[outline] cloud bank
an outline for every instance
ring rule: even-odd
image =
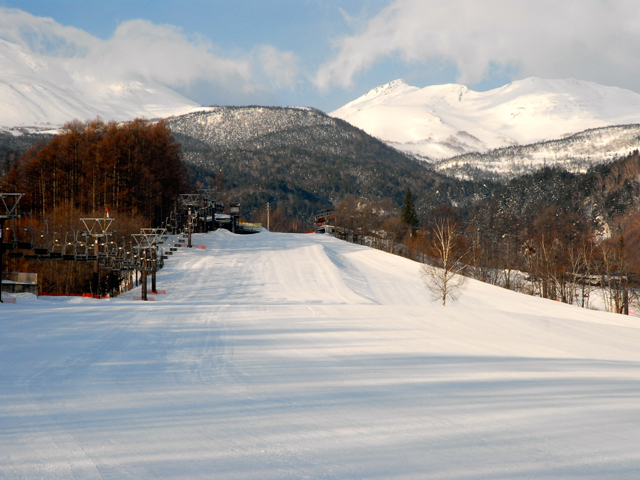
[[[298,74],[297,57],[291,52],[283,52],[270,45],[259,45],[251,51],[243,51],[226,54],[202,36],[185,34],[180,28],[172,25],[158,25],[146,20],[132,20],[121,23],[110,38],[103,40],[75,27],[64,26],[49,18],[38,17],[17,9],[0,8],[0,38],[19,45],[26,50],[43,56],[52,61],[72,66],[73,70],[108,78],[140,78],[160,83],[202,103],[230,98],[241,103],[243,99],[255,100],[272,96],[274,91],[294,85]]]
[[[335,86],[350,87],[356,76],[389,59],[400,60],[408,64],[436,62],[452,63],[457,70],[457,82],[473,85],[485,79],[497,68],[516,72],[520,78],[531,76],[554,78],[572,77],[640,90],[640,3],[634,0],[538,0],[534,1],[502,0],[396,0],[367,22],[354,34],[336,40],[336,55],[317,70],[313,82],[320,89],[327,90]]]

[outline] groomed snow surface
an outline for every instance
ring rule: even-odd
[[[290,478],[381,479],[604,479],[637,479],[640,474],[640,331],[637,318],[586,310],[469,281],[460,300],[444,308],[429,298],[415,262],[324,236],[265,233],[243,237],[220,231],[196,236],[196,243],[207,245],[206,251],[181,249],[158,275],[158,288],[168,291],[152,302],[133,301],[139,290],[111,300],[18,297],[18,304],[0,304],[0,478],[119,479],[171,478],[270,479]]]

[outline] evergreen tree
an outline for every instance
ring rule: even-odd
[[[402,207],[401,216],[403,222],[412,229],[418,228],[419,222],[412,196],[410,188],[407,188],[405,195],[404,202]]]

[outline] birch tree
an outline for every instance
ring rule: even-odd
[[[423,265],[422,275],[426,285],[434,298],[442,301],[444,307],[448,299],[455,300],[459,297],[466,279],[462,274],[465,267],[464,261],[466,254],[462,245],[462,237],[459,231],[457,224],[448,219],[435,221],[428,244],[427,249],[431,262]]]

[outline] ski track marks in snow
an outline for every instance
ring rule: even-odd
[[[207,250],[180,249],[158,274],[158,286],[168,292],[149,303],[131,300],[136,291],[111,300],[18,298],[18,304],[0,304],[0,479],[27,478],[91,479],[192,478],[276,479],[289,478],[541,479],[560,478],[637,478],[640,467],[640,331],[635,318],[590,311],[518,294],[470,280],[459,302],[443,308],[431,300],[420,276],[420,265],[405,259],[323,236],[267,233],[243,237],[220,231],[195,237]]]

